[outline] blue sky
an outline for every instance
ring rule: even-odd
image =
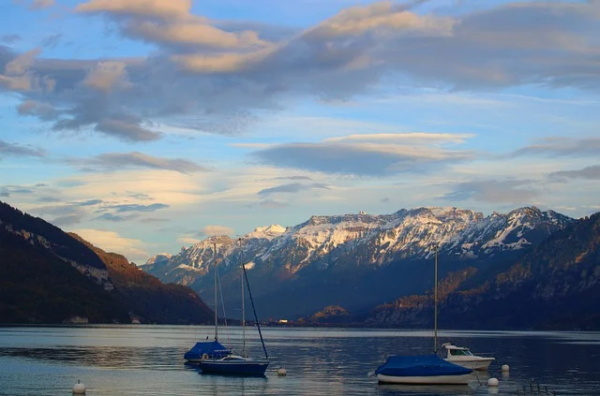
[[[212,234],[241,235],[268,224],[293,226],[313,216],[363,212],[382,214],[425,206],[452,206],[490,214],[533,205],[577,218],[600,211],[600,1],[471,1],[455,0],[387,2],[348,0],[247,1],[243,0],[91,0],[87,1],[13,0],[0,4],[0,200],[80,235],[105,250],[119,252],[139,264],[160,252],[172,253]]]

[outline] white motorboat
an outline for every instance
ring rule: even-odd
[[[442,343],[442,348],[446,349],[447,353],[445,360],[452,363],[474,370],[487,370],[491,362],[496,359],[493,357],[487,357],[475,355],[471,352],[469,348],[457,346],[450,343]]]

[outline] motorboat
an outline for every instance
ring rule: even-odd
[[[445,360],[452,363],[474,370],[487,370],[491,362],[496,359],[493,357],[487,357],[475,355],[471,352],[469,348],[454,345],[451,343],[445,343],[441,345],[446,351],[446,355]]]
[[[407,384],[429,384],[466,385],[472,378],[472,370],[449,362],[436,355],[418,355],[414,356],[402,355],[389,356],[386,362],[375,370],[378,381],[384,383]]]

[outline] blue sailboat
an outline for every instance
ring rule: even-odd
[[[447,361],[441,358],[436,354],[437,348],[437,245],[435,251],[434,292],[434,354],[428,355],[391,355],[384,364],[379,366],[375,371],[378,381],[385,383],[408,384],[442,384],[446,385],[459,384],[467,384],[472,378],[472,370]]]
[[[192,363],[198,363],[202,360],[211,359],[219,359],[223,358],[232,354],[232,352],[216,340],[214,341],[198,342],[188,351],[184,354],[184,358],[187,362]]]
[[[241,277],[242,283],[242,323],[243,343],[242,354],[238,355],[234,354],[228,349],[218,342],[218,328],[217,309],[215,309],[215,339],[211,342],[199,342],[189,351],[183,356],[190,361],[187,357],[195,359],[203,373],[212,374],[225,374],[243,376],[263,376],[269,364],[269,357],[267,352],[259,323],[253,301],[247,274],[246,269],[242,261],[241,238],[240,239],[240,264],[242,271]],[[245,351],[245,293],[246,287],[252,304],[255,321],[264,353],[266,359],[256,359],[246,356]],[[215,303],[218,297],[217,290],[217,276],[215,267]]]
[[[405,384],[467,384],[471,377],[472,370],[446,361],[433,353],[432,355],[418,355],[414,356],[398,355],[390,356],[385,363],[376,369],[375,373],[379,382]]]

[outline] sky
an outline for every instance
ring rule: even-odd
[[[399,210],[431,206],[466,208],[488,215],[531,205],[578,218],[600,211],[600,1],[418,0],[409,1],[321,0],[5,0],[0,3],[0,200],[81,236],[104,250],[120,253],[140,265],[156,253],[174,253],[212,235],[241,236],[259,227],[277,224],[288,228],[315,216],[353,213],[390,214]]]

